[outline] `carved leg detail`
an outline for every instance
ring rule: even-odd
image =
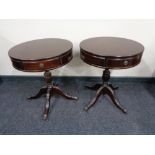
[[[50,112],[50,102],[51,96],[52,96],[54,92],[66,98],[67,99],[72,99],[77,100],[77,97],[70,96],[64,93],[61,89],[57,87],[57,83],[56,85],[54,84],[53,83],[52,79],[52,75],[50,71],[48,70],[47,69],[44,73],[44,78],[46,83],[46,87],[41,88],[39,92],[34,96],[27,98],[30,99],[34,99],[38,98],[42,95],[45,94],[46,96],[46,102],[44,106],[43,119],[46,120],[47,120],[49,112]]]
[[[40,97],[47,92],[47,87],[42,87],[44,88],[41,88],[39,92],[34,96],[29,97],[26,99],[36,99]]]
[[[95,105],[96,102],[102,93],[104,87],[102,85],[97,91],[96,95],[90,103],[86,106],[85,106],[84,110],[87,111],[94,105]]]
[[[92,86],[86,86],[84,87],[92,90],[97,90],[103,85],[99,84],[96,84]]]
[[[47,120],[49,112],[50,105],[51,91],[52,88],[50,87],[47,88],[46,100],[46,104],[45,105],[43,119],[46,120]]]
[[[53,92],[58,94],[62,96],[67,99],[71,99],[76,100],[79,98],[71,96],[64,93],[59,87],[53,86]]]
[[[83,109],[87,111],[90,108],[94,105],[95,105],[96,102],[102,93],[104,95],[106,94],[110,97],[112,101],[123,113],[127,113],[127,110],[122,107],[119,102],[117,98],[115,97],[114,90],[118,89],[118,87],[115,87],[111,84],[109,84],[110,77],[110,73],[109,68],[105,68],[105,70],[103,72],[102,79],[103,83],[102,85],[98,84],[96,84],[92,86],[84,86],[87,88],[93,90],[97,90],[96,96],[93,99],[93,100]]]
[[[123,113],[127,113],[127,110],[122,107],[119,102],[117,98],[115,97],[114,92],[111,87],[107,87],[109,86],[105,87],[103,91],[105,91],[108,96],[110,97],[113,102]]]

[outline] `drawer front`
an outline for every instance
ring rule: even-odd
[[[31,62],[25,61],[13,61],[13,66],[17,69],[19,70],[32,72],[35,71],[33,72],[38,71],[38,72],[41,71],[39,72],[46,70],[50,68],[53,68],[57,66],[58,64],[59,66],[58,61],[53,61],[53,59],[51,63],[51,61],[36,61],[38,62],[32,61]]]
[[[46,70],[53,69],[60,67],[66,64],[70,61],[71,61],[72,57],[72,52],[70,52],[65,55],[51,59],[46,60],[30,61],[24,61],[16,60],[12,59],[12,61],[14,68],[27,72],[41,72]]]
[[[140,63],[141,59],[141,56],[143,55],[139,55],[130,57],[116,58],[118,57],[100,57],[88,54],[89,53],[81,52],[81,59],[88,64],[98,67],[104,68],[119,69],[124,68],[128,68],[133,67]]]
[[[101,67],[105,66],[106,62],[105,64],[106,61],[106,58],[100,58],[94,57],[90,55],[85,53],[81,53],[80,56],[82,60],[86,63],[94,66]]]
[[[114,59],[108,58],[107,61],[107,66],[110,68],[128,68],[133,67],[140,63],[141,59],[141,56],[133,56],[135,57],[125,58],[118,58]]]

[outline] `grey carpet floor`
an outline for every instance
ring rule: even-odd
[[[125,79],[113,79],[111,80],[113,84],[119,86],[119,90],[116,91],[116,94],[120,101],[123,106],[128,110],[128,114],[124,114],[118,109],[114,106],[107,96],[101,96],[96,105],[86,113],[83,108],[92,98],[95,94],[95,91],[88,90],[83,87],[85,85],[91,85],[99,81],[101,82],[101,78],[79,77],[55,77],[54,80],[66,93],[79,97],[78,101],[67,100],[59,96],[54,96],[51,100],[51,110],[49,116],[49,121],[42,121],[42,114],[45,102],[44,96],[39,99],[29,101],[25,98],[34,94],[44,85],[44,80],[40,77],[1,77],[0,80],[0,134],[6,134],[10,135],[19,134],[25,135],[34,134],[74,135],[84,135],[93,134],[97,135],[104,134],[102,135],[133,134],[155,134],[155,84],[154,80],[129,79],[123,78]]]

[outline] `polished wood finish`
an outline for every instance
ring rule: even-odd
[[[98,37],[96,38],[92,38],[85,40],[80,43],[81,59],[86,62],[86,63],[97,67],[113,69],[121,69],[133,67],[139,64],[141,60],[141,59],[144,49],[143,45],[142,45],[139,43],[128,39],[111,37]]]
[[[62,66],[68,63],[72,58],[72,44],[70,41],[62,39],[57,39],[53,38],[51,39],[42,39],[30,41],[24,43],[18,44],[20,45],[15,46],[9,50],[9,55],[11,59],[13,65],[16,69],[27,72],[41,72],[47,70],[51,70]]]
[[[141,60],[141,59],[144,49],[143,45],[135,41],[123,38],[109,37],[96,37],[98,38],[93,38],[87,39],[81,42],[80,45],[80,56],[82,60],[88,64],[105,69],[103,72],[102,78],[103,82],[102,84],[96,84],[92,86],[86,86],[86,88],[93,90],[97,90],[96,95],[93,99],[84,109],[87,111],[93,106],[101,95],[105,95],[106,94],[110,97],[113,102],[123,113],[127,113],[127,110],[121,106],[118,100],[115,95],[114,90],[118,89],[118,87],[114,87],[113,85],[109,83],[110,75],[110,70],[108,69],[123,69],[133,67],[139,64]]]
[[[50,102],[51,96],[55,94],[55,93],[62,96],[63,97],[67,99],[70,99],[77,100],[77,97],[74,97],[66,94],[57,86],[53,83],[52,79],[52,75],[50,71],[45,71],[44,76],[45,82],[46,80],[47,85],[41,88],[37,94],[28,98],[29,100],[34,99],[36,99],[40,97],[45,94],[46,96],[46,102],[43,115],[43,119],[46,120],[47,120],[50,108]]]
[[[50,109],[50,100],[53,94],[58,94],[66,98],[67,99],[72,99],[76,100],[78,98],[76,97],[70,96],[66,94],[57,86],[53,83],[52,79],[52,75],[50,71],[48,71],[62,66],[63,66],[69,62],[70,62],[73,56],[72,55],[72,47],[73,47],[71,42],[67,40],[54,38],[49,38],[47,39],[42,39],[30,41],[20,44],[14,47],[9,50],[9,55],[11,59],[13,66],[17,69],[26,72],[44,72],[44,78],[46,82],[46,86],[40,89],[38,93],[34,96],[27,98],[30,99],[35,99],[43,95],[47,96],[46,97],[46,102],[43,115],[43,120],[47,120]]]
[[[94,105],[95,105],[96,102],[101,95],[105,95],[107,94],[111,99],[116,107],[118,107],[123,113],[127,113],[127,110],[121,106],[118,100],[115,95],[114,90],[118,89],[118,87],[114,87],[111,83],[110,85],[109,82],[108,82],[110,78],[110,73],[109,69],[105,69],[103,72],[103,77],[102,75],[103,83],[101,84],[96,84],[92,86],[84,86],[87,88],[92,90],[96,90],[97,92],[96,91],[96,95],[93,99],[93,100],[83,109],[87,111]]]

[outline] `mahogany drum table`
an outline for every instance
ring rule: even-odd
[[[50,38],[48,39],[42,39],[30,41],[20,44],[14,47],[9,50],[9,55],[11,59],[14,68],[15,68],[22,71],[29,72],[44,72],[44,78],[46,82],[46,86],[40,89],[40,91],[34,96],[27,98],[30,99],[35,99],[43,95],[44,93],[46,96],[46,102],[44,110],[43,118],[45,121],[48,117],[48,116],[50,105],[50,99],[53,94],[56,93],[66,98],[67,99],[77,99],[77,97],[73,97],[66,94],[57,86],[53,83],[52,79],[52,75],[50,71],[48,71],[62,66],[63,66],[72,60],[72,43],[69,41],[62,39]]]
[[[110,75],[110,70],[108,69],[124,69],[133,67],[139,64],[141,60],[141,59],[144,49],[143,45],[135,41],[127,39],[122,38],[110,37],[96,37],[98,38],[93,38],[87,39],[81,42],[80,45],[80,55],[82,60],[86,63],[93,66],[102,68],[104,69],[102,77],[103,83],[101,84],[96,84],[92,86],[86,86],[86,88],[93,90],[97,90],[96,95],[90,103],[84,108],[86,111],[93,106],[101,95],[105,95],[106,94],[110,97],[113,102],[122,112],[127,113],[127,110],[121,106],[119,102],[114,93],[114,90],[118,89],[118,87],[114,87],[113,85],[109,83]]]

